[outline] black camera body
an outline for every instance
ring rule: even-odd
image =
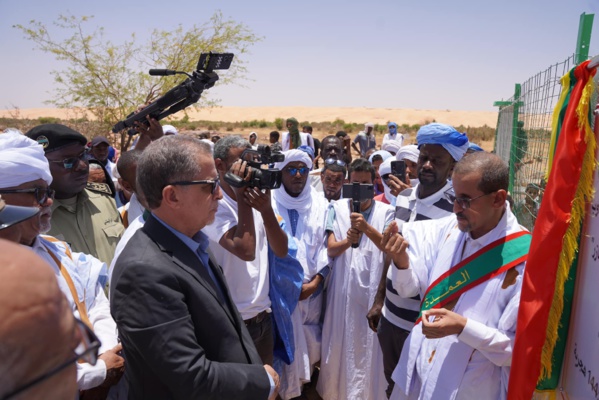
[[[281,186],[282,180],[282,171],[278,169],[268,167],[276,162],[284,162],[285,156],[279,152],[272,152],[269,146],[263,145],[259,145],[257,149],[245,149],[240,158],[248,164],[252,169],[249,180],[246,180],[230,172],[226,173],[224,178],[227,183],[232,186],[238,188],[246,186],[253,187],[260,189],[277,189]]]
[[[203,90],[211,88],[220,77],[212,70],[221,69],[228,69],[234,57],[233,53],[201,53],[196,71],[189,74],[184,72],[165,69],[152,69],[149,71],[150,75],[161,76],[180,74],[188,75],[188,79],[171,89],[162,96],[151,103],[138,112],[131,113],[125,120],[120,121],[112,127],[112,132],[117,133],[125,129],[135,127],[135,123],[147,124],[147,116],[159,120],[184,109],[200,100]],[[128,132],[129,135],[134,132]]]

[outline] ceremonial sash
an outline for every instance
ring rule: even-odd
[[[464,292],[492,278],[521,263],[526,261],[531,240],[531,234],[526,231],[520,231],[494,241],[460,262],[436,279],[428,288],[421,303],[420,313],[416,323],[420,322],[423,311],[433,308],[440,308],[459,297]]]
[[[48,246],[44,245],[45,248],[56,264],[61,274],[65,280],[68,286],[76,306],[79,312],[81,321],[83,321],[89,328],[93,330],[93,326],[90,322],[85,301],[81,302],[72,279],[70,275],[57,256],[52,252]],[[65,245],[66,254],[71,260],[72,258],[70,250]],[[52,242],[57,242],[57,240],[53,238],[46,238]]]

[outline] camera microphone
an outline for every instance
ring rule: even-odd
[[[167,76],[174,75],[180,72],[178,72],[178,71],[166,69],[150,69],[149,71],[149,75],[154,76]]]

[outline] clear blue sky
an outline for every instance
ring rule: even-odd
[[[104,27],[114,43],[134,32],[141,41],[155,28],[203,23],[218,9],[227,17],[243,23],[265,39],[251,48],[251,54],[247,55],[250,81],[243,87],[235,85],[216,87],[210,90],[226,106],[292,106],[402,108],[466,110],[494,110],[492,101],[511,97],[514,86],[554,63],[562,61],[575,51],[580,13],[596,13],[590,55],[599,54],[599,0],[510,0],[496,1],[474,0],[392,0],[348,1],[306,0],[301,2],[248,0],[222,1],[199,0],[157,1],[104,0],[91,2],[78,0],[0,0],[0,34],[3,56],[0,62],[0,109],[42,107],[50,96],[54,84],[49,72],[58,66],[51,55],[40,52],[11,25],[35,19],[49,24],[61,13],[95,16],[93,23]]]

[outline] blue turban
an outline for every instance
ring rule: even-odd
[[[315,156],[313,148],[307,145],[302,145],[298,147],[298,151],[299,150],[303,151],[309,155],[312,160],[313,160]]]
[[[481,147],[476,144],[469,142],[469,149],[470,149],[477,152],[484,151]]]
[[[433,144],[440,145],[446,149],[454,159],[454,160],[459,162],[469,148],[469,142],[467,136],[464,134],[459,132],[449,125],[437,123],[432,123],[422,126],[419,130],[416,137],[419,149],[423,144]]]

